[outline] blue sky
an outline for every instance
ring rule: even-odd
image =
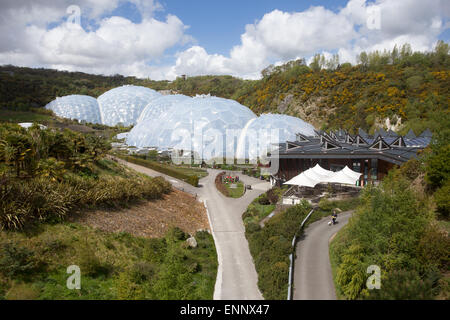
[[[345,6],[346,1],[316,1],[282,0],[275,1],[271,0],[248,0],[242,1],[234,0],[224,1],[197,0],[193,1],[164,1],[162,3],[166,11],[157,13],[161,17],[168,12],[177,15],[186,24],[190,26],[189,31],[208,52],[214,52],[225,55],[228,54],[231,47],[240,43],[240,35],[245,32],[245,25],[261,19],[263,15],[276,9],[283,11],[290,12],[303,11],[313,5],[317,5],[324,6],[334,11],[340,7]]]
[[[323,53],[327,57],[335,53],[339,54],[340,60],[355,63],[356,55],[363,50],[368,51],[390,49],[395,45],[410,43],[414,50],[431,50],[438,39],[449,41],[450,37],[449,24],[450,6],[447,0],[377,0],[373,1],[355,0],[316,0],[310,1],[288,0],[232,0],[224,1],[202,0],[183,1],[161,0],[111,0],[107,1],[87,0],[40,0],[28,1],[3,0],[0,4],[0,64],[10,64],[109,74],[117,73],[157,79],[172,79],[181,74],[193,75],[206,74],[230,74],[244,78],[258,78],[262,69],[272,63],[279,63],[302,57],[308,60],[314,53]],[[72,28],[67,22],[70,15],[65,10],[73,3],[81,9],[81,28]]]

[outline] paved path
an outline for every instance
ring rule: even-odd
[[[335,290],[331,270],[329,255],[329,241],[332,236],[346,224],[351,216],[351,211],[338,214],[338,224],[329,226],[330,217],[327,217],[313,223],[305,229],[304,233],[297,244],[295,265],[294,272],[294,300],[336,300]]]
[[[239,174],[240,178],[245,184],[252,184],[252,190],[247,190],[245,194],[241,198],[235,199],[226,197],[219,192],[215,187],[214,181],[216,176],[221,170],[209,170],[209,175],[200,181],[203,186],[200,198],[205,200],[211,217],[211,222],[215,237],[215,242],[219,257],[219,268],[214,299],[225,300],[237,299],[238,300],[251,300],[263,299],[257,285],[257,275],[251,254],[249,250],[248,243],[245,237],[245,231],[242,219],[242,215],[250,203],[258,196],[270,188],[270,183]]]
[[[199,181],[200,188],[196,188],[182,181],[138,165],[119,160],[135,170],[153,176],[162,176],[172,183],[174,187],[198,195],[200,201],[206,202],[211,221],[211,225],[219,260],[219,266],[214,295],[214,299],[225,300],[251,300],[263,299],[257,284],[257,274],[245,235],[245,231],[242,219],[242,215],[250,203],[258,196],[270,188],[270,183],[237,173],[243,183],[252,185],[252,190],[247,190],[245,194],[240,198],[235,199],[226,197],[215,188],[215,178],[221,170],[208,169],[208,175]]]

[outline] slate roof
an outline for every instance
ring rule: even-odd
[[[429,129],[425,130],[421,135],[417,136],[411,131],[403,137],[390,130],[387,132],[383,129],[376,131],[374,135],[370,135],[360,128],[356,137],[341,129],[329,132],[317,131],[315,136],[306,136],[297,134],[297,141],[288,141],[279,144],[278,155],[273,154],[272,158],[354,158],[375,158],[387,161],[396,164],[400,164],[407,161],[412,158],[417,157],[417,152],[428,146],[431,141],[432,135]],[[358,135],[362,138],[357,140]]]

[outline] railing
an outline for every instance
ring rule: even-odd
[[[290,261],[289,274],[288,285],[288,289],[287,300],[292,300],[292,291],[294,264],[294,257],[296,248],[297,238],[297,234],[293,236],[292,243],[292,252],[289,256]],[[313,208],[308,214],[302,222],[299,229],[299,234],[298,232],[299,236],[301,232],[302,231],[305,224],[315,209]]]

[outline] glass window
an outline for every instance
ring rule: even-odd
[[[361,163],[358,161],[354,161],[352,165],[353,171],[357,172],[361,172]]]
[[[376,159],[371,159],[371,179],[373,180],[377,180],[377,166],[378,160]]]

